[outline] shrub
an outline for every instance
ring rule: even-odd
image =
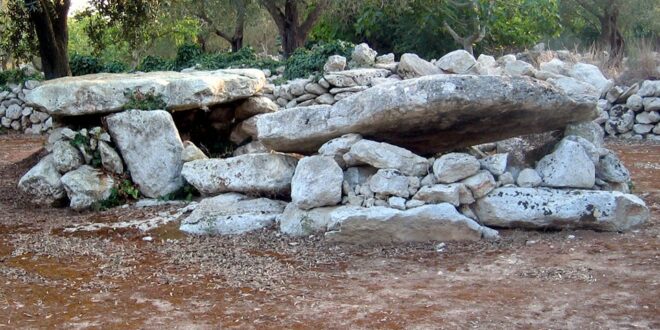
[[[42,76],[38,73],[32,74],[28,74],[27,69],[14,69],[10,70],[0,71],[0,86],[4,86],[11,83],[21,84],[28,80],[42,80]]]
[[[138,109],[139,110],[155,110],[166,109],[167,104],[164,100],[162,95],[157,93],[152,89],[145,93],[138,89],[134,90],[127,89],[124,94],[128,97],[129,101],[123,106],[124,110]]]
[[[79,133],[78,132],[70,142],[71,145],[78,149],[83,148],[87,154],[92,155],[92,158],[89,165],[96,168],[100,168],[102,165],[102,161],[100,151],[99,149],[93,150],[90,145],[90,138]]]
[[[213,70],[231,68],[251,68],[268,69],[272,70],[281,65],[281,63],[272,59],[260,59],[251,47],[244,47],[236,52],[230,52],[210,54],[202,54],[198,60],[198,63],[201,69],[209,70]]]
[[[150,55],[144,58],[138,67],[139,71],[149,72],[154,71],[170,71],[175,69],[175,65],[173,61]]]
[[[306,77],[322,72],[324,64],[326,63],[328,57],[332,55],[340,55],[349,58],[355,45],[347,42],[337,40],[329,42],[320,42],[309,49],[305,48],[299,48],[290,56],[286,63],[286,68],[284,74],[284,78],[288,80],[297,78]]]
[[[97,73],[103,72],[103,65],[99,59],[93,56],[74,54],[69,60],[71,71],[73,76],[78,76]]]
[[[140,193],[138,188],[132,181],[128,179],[124,179],[118,186],[112,188],[110,197],[104,200],[97,203],[93,206],[93,209],[100,210],[106,210],[118,206],[123,205],[132,200],[136,200],[140,197]]]
[[[177,49],[177,54],[175,60],[175,64],[178,69],[183,69],[189,67],[194,66],[202,54],[202,49],[198,45],[192,44],[185,44]]]

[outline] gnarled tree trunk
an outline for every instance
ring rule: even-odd
[[[265,7],[277,25],[282,40],[282,44],[284,55],[287,59],[298,47],[303,47],[312,28],[323,12],[329,4],[329,0],[319,0],[312,11],[308,14],[304,22],[300,23],[300,14],[299,3],[303,2],[299,0],[284,0],[284,4],[283,8],[277,5],[275,0],[261,0],[261,4]]]
[[[25,4],[28,8],[30,15],[30,20],[35,29],[38,40],[40,57],[42,62],[42,67],[46,79],[52,79],[71,75],[68,59],[68,32],[67,17],[70,4],[70,0],[60,0],[53,2],[46,0],[40,0],[36,2],[33,0],[25,0]]]

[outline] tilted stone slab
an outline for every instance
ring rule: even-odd
[[[213,159],[197,160],[185,163],[183,167],[182,174],[186,181],[192,185],[203,194],[208,195],[229,192],[235,192],[253,195],[276,196],[288,195],[291,191],[291,184],[298,160],[294,157],[278,154],[259,153],[261,154],[247,154],[235,157],[223,159]]]
[[[151,91],[162,95],[168,109],[172,111],[206,107],[249,97],[260,91],[266,83],[263,71],[251,69],[238,69],[234,70],[198,71],[184,73],[180,72],[156,72],[129,74],[99,74],[61,78],[47,81],[26,94],[27,103],[47,110],[53,116],[73,116],[108,113],[120,111],[129,100],[127,91],[139,90],[144,93]]]
[[[350,133],[358,133],[369,139],[386,142],[423,154],[446,151],[462,147],[501,140],[513,136],[563,129],[567,124],[595,119],[597,115],[595,98],[573,99],[549,84],[544,82],[525,77],[476,76],[471,75],[434,75],[394,83],[379,85],[338,102],[332,106],[320,106],[309,109],[295,108],[259,116],[257,122],[259,140],[273,150],[288,152],[313,153],[326,141]]]
[[[473,208],[481,223],[490,226],[510,228],[553,229],[590,229],[608,231],[623,231],[644,223],[649,217],[649,211],[643,200],[633,195],[617,192],[578,190],[561,190],[542,188],[522,188],[512,187],[495,189],[487,196],[477,201]]]

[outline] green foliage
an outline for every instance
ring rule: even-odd
[[[322,72],[324,64],[326,63],[328,57],[332,55],[339,55],[350,58],[354,44],[347,42],[337,40],[329,42],[320,42],[313,46],[309,49],[305,48],[298,48],[287,60],[286,65],[286,69],[284,73],[284,78],[288,80],[297,78],[306,77]]]
[[[38,46],[34,29],[30,23],[28,11],[23,1],[12,0],[6,2],[6,8],[0,7],[0,60],[6,61],[12,58],[16,60],[29,60],[38,53]]]
[[[128,89],[125,91],[125,95],[130,100],[123,106],[124,110],[138,109],[139,110],[161,110],[166,109],[167,104],[164,100],[162,95],[155,92],[153,89],[143,93],[140,89],[132,90]]]
[[[0,126],[0,135],[4,135],[7,134],[8,130],[4,127]]]
[[[184,200],[189,202],[193,200],[194,197],[200,196],[199,191],[195,187],[191,185],[186,183],[185,185],[178,190],[169,194],[160,197],[159,200],[165,201],[178,200]]]
[[[150,72],[155,71],[169,71],[174,70],[175,64],[170,60],[163,59],[159,57],[153,56],[151,55],[144,58],[138,67],[138,71]]]
[[[164,59],[159,57],[151,56],[147,56],[137,69],[144,72],[159,71],[180,70],[194,66],[202,70],[214,70],[232,68],[252,68],[269,69],[273,70],[282,64],[280,62],[270,59],[262,59],[258,57],[254,50],[250,47],[244,47],[240,50],[236,52],[202,53],[201,49],[197,46],[188,44],[179,48],[177,52],[177,57],[173,60]]]
[[[140,196],[139,188],[129,179],[125,179],[117,186],[112,188],[110,197],[104,200],[97,203],[93,208],[97,210],[105,210],[125,204],[131,201],[137,200]]]
[[[26,69],[15,69],[11,70],[0,71],[0,86],[4,86],[10,83],[21,84],[28,80],[41,80],[43,79],[40,74],[29,74]]]
[[[74,54],[74,55],[70,57],[69,62],[72,73],[75,76],[97,73],[102,72],[103,66],[97,57]]]
[[[194,66],[196,61],[203,53],[201,47],[195,44],[185,44],[178,48],[176,57],[174,62],[177,68],[184,68]]]
[[[100,151],[99,149],[93,150],[90,145],[90,138],[79,133],[77,133],[74,137],[69,143],[74,147],[78,149],[83,149],[87,154],[93,156],[89,164],[93,167],[98,168],[102,167],[102,161]]]

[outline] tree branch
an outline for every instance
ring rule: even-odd
[[[444,24],[445,29],[447,29],[450,34],[454,40],[454,41],[458,43],[463,44],[464,40],[464,38],[460,37],[449,25],[446,21],[443,21],[443,26]]]
[[[280,8],[278,8],[274,1],[268,0],[261,0],[260,2],[269,13],[275,22],[277,26],[282,34],[285,29],[285,17]]]
[[[584,9],[586,10],[599,19],[603,19],[604,15],[601,11],[600,8],[595,5],[587,0],[573,0]]]
[[[301,26],[302,33],[306,35],[320,17],[323,11],[327,8],[329,4],[329,0],[323,0],[318,2],[314,9],[307,17],[305,21]]]

